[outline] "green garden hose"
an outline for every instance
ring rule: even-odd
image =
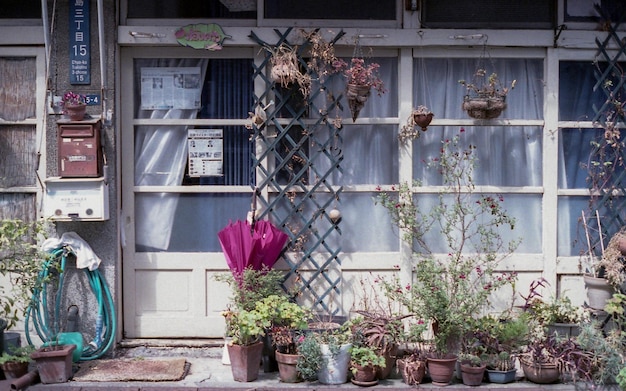
[[[25,333],[28,343],[32,345],[29,330],[29,323],[31,319],[34,327],[40,339],[45,343],[51,344],[57,342],[62,334],[60,305],[63,297],[64,287],[65,268],[68,255],[75,255],[69,246],[63,246],[50,251],[40,270],[32,298],[25,317]],[[89,282],[97,302],[98,312],[96,319],[95,334],[94,339],[83,347],[80,360],[85,361],[96,359],[102,357],[112,345],[115,338],[116,324],[115,309],[111,294],[105,281],[98,269],[93,270],[85,269]],[[54,297],[54,307],[50,308],[48,302],[51,292],[54,293],[54,289],[49,289],[49,285],[54,282],[56,286],[56,293]]]

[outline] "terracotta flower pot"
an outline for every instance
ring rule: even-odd
[[[16,379],[21,377],[28,372],[29,362],[7,362],[1,366],[5,376],[8,379]]]
[[[560,372],[556,364],[541,364],[528,362],[528,361],[520,358],[520,363],[524,373],[525,377],[530,381],[534,383],[541,384],[548,384],[558,382],[560,379]]]
[[[373,365],[362,366],[358,365],[354,365],[355,371],[353,372],[354,380],[360,383],[368,383],[376,380],[376,369]]]
[[[486,364],[478,367],[464,364],[461,364],[461,373],[463,384],[470,386],[479,386],[482,382],[486,368]]]
[[[81,121],[84,119],[86,112],[86,105],[82,104],[83,105],[65,105],[65,112],[71,121]]]
[[[428,371],[432,380],[433,384],[438,385],[449,385],[454,375],[457,358],[456,356],[449,358],[427,358],[427,365]]]
[[[77,345],[71,344],[67,345],[50,346],[41,348],[32,353],[31,357],[36,363],[41,382],[45,384],[56,383],[62,383],[66,382],[72,377],[73,373],[72,365],[73,361],[72,356]]]
[[[278,365],[279,377],[282,382],[289,383],[297,383],[302,381],[302,380],[296,367],[299,355],[297,354],[286,354],[276,351],[275,355]]]
[[[259,340],[259,341],[251,345],[240,345],[230,344],[227,346],[231,364],[232,375],[234,380],[240,382],[250,382],[256,380],[258,377],[261,363],[263,348],[263,342]]]

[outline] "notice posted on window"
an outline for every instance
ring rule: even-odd
[[[141,69],[141,109],[148,110],[189,109],[199,109],[201,104],[201,74],[200,67],[145,67]]]

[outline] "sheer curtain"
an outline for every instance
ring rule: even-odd
[[[181,185],[185,171],[187,155],[187,126],[158,125],[160,126],[138,126],[135,131],[135,186],[174,186]],[[137,247],[155,250],[166,250],[169,245],[175,213],[179,199],[178,194],[166,193],[136,194],[135,207],[136,225],[135,230]],[[204,80],[208,59],[158,59],[156,60],[135,60],[135,94],[137,105],[137,118],[164,119],[191,119],[196,118],[198,110],[194,109],[141,110],[140,76],[142,67],[201,67],[201,80]]]
[[[435,171],[426,167],[426,162],[439,155],[442,140],[461,135],[462,143],[475,145],[478,161],[473,180],[476,185],[487,185],[508,187],[542,186],[542,128],[538,126],[449,126],[439,127],[431,125],[413,144],[413,178],[419,180],[425,185],[441,185],[441,175]],[[526,119],[531,120],[543,118],[543,61],[539,59],[490,59],[489,65],[480,59],[416,59],[414,68],[413,107],[425,105],[434,112],[435,118],[462,119],[470,118],[460,107],[466,90],[457,81],[470,79],[478,67],[486,67],[488,73],[496,72],[504,85],[510,85],[513,80],[517,80],[515,88],[506,96],[507,107],[499,119]],[[504,206],[509,213],[517,218],[518,222],[513,237],[524,236],[519,251],[528,252],[541,252],[541,195],[504,194]]]

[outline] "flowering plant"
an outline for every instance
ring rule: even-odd
[[[473,76],[474,82],[468,82],[465,80],[459,80],[460,84],[465,86],[467,96],[473,95],[474,96],[497,98],[504,98],[510,90],[514,89],[517,80],[513,80],[510,87],[504,86],[495,72],[492,73],[487,76],[487,71],[482,68],[478,68]]]
[[[433,334],[435,353],[441,355],[458,351],[460,339],[468,330],[470,320],[489,308],[490,300],[495,292],[506,286],[514,288],[516,273],[497,273],[501,261],[515,250],[519,243],[518,239],[507,241],[502,238],[502,229],[514,229],[515,218],[511,217],[502,206],[503,197],[484,194],[474,195],[473,170],[477,163],[474,145],[463,146],[461,139],[461,134],[451,139],[443,140],[440,154],[428,163],[428,167],[437,170],[442,176],[443,188],[435,205],[421,208],[413,194],[413,187],[406,183],[400,185],[397,194],[381,192],[375,200],[387,209],[393,223],[401,229],[404,241],[413,246],[414,258],[414,278],[411,284],[402,285],[398,279],[392,280],[381,278],[386,294],[395,301],[403,304],[409,312],[430,322]],[[426,238],[441,238],[442,243],[434,244],[445,248],[445,253],[435,255]]]
[[[223,317],[224,315],[226,322],[226,330],[227,336],[232,337],[232,343],[236,345],[250,345],[258,341],[260,337],[265,336],[265,329],[269,327],[269,323],[259,312],[254,310],[250,311],[243,310],[239,311],[234,311],[229,310],[221,312]]]
[[[75,93],[71,91],[67,91],[63,96],[62,102],[64,106],[86,105],[86,98],[84,95]]]
[[[350,66],[344,70],[344,74],[347,78],[349,84],[373,87],[378,93],[379,96],[386,92],[382,81],[377,74],[380,67],[379,63],[371,63],[366,65],[363,58],[352,58]]]

